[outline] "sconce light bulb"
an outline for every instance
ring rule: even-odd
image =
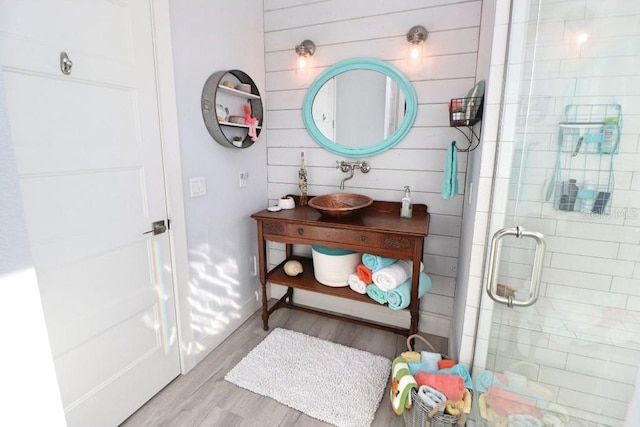
[[[589,38],[589,34],[585,32],[580,32],[577,37],[577,40],[578,44],[584,44]]]
[[[417,59],[420,57],[421,51],[421,44],[412,44],[412,46],[410,48],[410,55],[412,59]]]
[[[299,56],[297,62],[298,69],[302,69],[306,68],[307,64],[307,61],[305,56]]]

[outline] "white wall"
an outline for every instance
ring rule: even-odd
[[[477,255],[471,263],[474,240],[484,240],[488,214],[486,210],[489,195],[487,191],[490,187],[490,180],[480,179],[481,170],[490,171],[493,166],[494,145],[490,143],[496,136],[496,108],[485,101],[483,122],[475,128],[481,128],[481,142],[476,150],[469,154],[465,187],[464,211],[462,221],[460,248],[452,329],[449,344],[449,355],[467,364],[471,362],[475,332],[475,324],[477,320],[481,289],[481,258]],[[495,0],[483,0],[477,71],[476,69],[477,80],[484,80],[486,87],[500,88],[502,80],[496,73],[490,76],[490,64],[494,32]],[[477,196],[482,192],[482,200]]]
[[[406,138],[390,151],[367,159],[373,169],[366,175],[358,173],[346,185],[345,191],[365,193],[377,200],[400,201],[405,184],[411,187],[415,203],[427,204],[432,215],[429,235],[426,239],[424,258],[426,269],[434,283],[433,289],[421,302],[421,330],[448,337],[453,309],[463,201],[463,194],[445,201],[440,194],[447,145],[453,140],[463,141],[459,132],[449,127],[448,102],[451,98],[462,97],[474,86],[475,81],[481,10],[481,1],[433,1],[409,0],[389,2],[373,2],[366,0],[308,2],[300,0],[265,0],[265,50],[267,97],[269,199],[273,201],[284,194],[297,193],[297,173],[301,150],[305,153],[309,184],[309,194],[316,195],[337,191],[343,174],[334,167],[339,157],[319,147],[310,137],[303,126],[301,108],[304,95],[314,76],[340,60],[355,57],[371,57],[381,59],[399,68],[411,80],[418,97],[418,115],[414,126]],[[338,311],[345,310],[406,326],[406,313],[390,313],[388,309],[314,296],[302,296],[297,301],[315,304]],[[421,68],[410,67],[406,60],[407,50],[406,33],[413,25],[423,25],[430,32],[424,51],[425,55]],[[295,74],[294,46],[306,39],[314,40],[317,47],[313,60],[314,67],[310,75]],[[283,247],[274,245],[269,253],[271,265],[284,259]],[[467,156],[462,153],[459,157],[459,179],[462,191],[465,175]],[[272,286],[274,295],[282,292],[281,287]]]
[[[235,69],[243,70],[253,78],[261,94],[265,95],[262,0],[239,0],[231,2],[196,0],[187,2],[170,0],[170,9],[179,134],[181,148],[182,186],[184,196],[188,254],[188,283],[181,283],[179,291],[180,326],[183,333],[183,350],[187,356],[185,363],[187,369],[191,368],[257,309],[259,284],[258,278],[252,275],[253,263],[251,257],[257,253],[256,225],[249,215],[264,208],[267,203],[266,132],[261,133],[259,140],[247,149],[226,148],[214,141],[205,128],[200,108],[202,88],[207,78],[216,71]],[[207,193],[204,197],[190,198],[189,181],[190,177],[206,177]],[[248,187],[239,188],[239,172],[249,172]]]

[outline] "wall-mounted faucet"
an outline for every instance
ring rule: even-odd
[[[350,175],[341,180],[340,189],[343,190],[345,181],[352,179],[354,175],[355,169],[359,169],[363,173],[368,173],[371,169],[370,165],[364,161],[348,162],[344,160],[340,161],[336,160],[337,166],[335,167],[345,173],[350,173]]]

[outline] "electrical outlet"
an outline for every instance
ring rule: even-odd
[[[251,276],[257,276],[258,274],[258,264],[256,255],[252,255],[250,258],[250,272]]]
[[[207,194],[206,185],[206,181],[205,177],[194,177],[189,179],[190,187],[190,196],[191,198],[203,196]]]
[[[246,187],[248,183],[248,172],[240,172],[239,179],[239,188]]]

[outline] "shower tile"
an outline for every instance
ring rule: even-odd
[[[618,308],[624,308],[626,304],[626,296],[621,294],[616,294],[605,292],[581,289],[574,287],[554,285],[549,285],[548,287],[547,294],[551,297],[571,301],[577,301],[598,306]]]

